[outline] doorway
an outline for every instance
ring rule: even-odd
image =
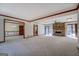
[[[11,39],[12,39],[25,38],[24,29],[24,25],[26,25],[22,22],[13,20],[5,19],[5,36],[6,40]]]
[[[45,25],[44,26],[44,35],[47,36],[52,36],[53,31],[52,33],[53,30],[52,29],[52,24],[47,24]]]
[[[50,33],[50,27],[49,26],[45,26],[45,33],[44,31],[45,35],[49,35]]]
[[[77,24],[68,24],[67,27],[67,35],[68,37],[77,39]]]
[[[33,36],[38,36],[38,25],[35,25],[34,23],[33,28]]]

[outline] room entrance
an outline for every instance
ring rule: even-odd
[[[50,33],[50,26],[45,26],[45,35],[49,35]]]
[[[52,36],[53,31],[52,33],[53,30],[52,29],[52,24],[47,24],[49,25],[44,25],[44,35],[47,36]]]
[[[67,36],[73,38],[77,38],[77,24],[68,24],[67,27]]]
[[[33,28],[33,36],[38,36],[38,25],[35,25],[34,23]]]
[[[24,25],[26,25],[22,22],[11,20],[5,19],[5,38],[12,37],[14,37],[11,39],[14,39],[16,37],[23,37],[24,38],[25,37],[24,30]]]

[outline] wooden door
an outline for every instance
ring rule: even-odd
[[[19,27],[19,35],[24,35],[24,27],[25,26],[21,25]]]
[[[33,25],[33,34],[34,36],[38,36],[38,25]]]

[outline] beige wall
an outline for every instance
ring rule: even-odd
[[[37,24],[38,26],[38,35],[43,35],[44,33],[43,29],[44,31],[44,24],[51,24],[51,29],[52,27],[52,25],[55,21],[60,22],[67,22],[67,18],[72,17],[72,20],[70,21],[77,21],[77,16],[76,18],[77,14],[75,12],[74,15],[71,14],[58,16],[54,17],[51,17],[43,19],[36,21],[29,23],[31,22],[25,22],[24,20],[25,24],[25,37],[32,36],[33,36],[33,24]],[[18,19],[15,19],[7,17],[2,17],[5,19],[9,19],[16,20]],[[20,19],[20,21],[21,21],[21,20]]]
[[[33,25],[31,23],[27,22],[26,24],[25,22],[25,37],[33,36]]]
[[[9,19],[13,20],[17,21],[15,20],[20,21],[25,23],[25,37],[32,36],[32,31],[33,33],[32,28],[32,27],[31,23],[23,21],[20,20],[7,17],[4,17],[4,19]],[[6,29],[10,29],[12,28],[8,28]],[[18,26],[18,25],[17,24],[17,26]]]
[[[73,21],[77,22],[77,14],[75,13],[73,14],[63,15],[59,17],[51,17],[43,19],[36,21],[32,22],[32,24],[36,24],[38,25],[38,35],[43,35],[44,33],[44,24],[51,24],[51,28],[52,28],[52,24],[56,21],[57,22],[65,22],[74,23],[75,22],[71,22],[71,21]],[[68,18],[72,18],[70,21],[70,22],[68,21]],[[69,23],[67,23],[65,23],[67,24]],[[32,26],[34,25],[30,25]],[[52,31],[53,31],[53,30],[52,29]],[[53,33],[52,32],[52,34],[53,34]]]
[[[5,29],[1,28],[1,26],[3,26],[2,24],[3,24],[2,22],[3,22],[3,19],[11,19],[11,20],[15,20],[16,21],[17,20],[17,21],[20,21],[25,23],[25,37],[28,37],[28,36],[33,36],[33,26],[32,23],[23,21],[17,19],[13,19],[13,18],[5,17],[3,16],[3,17],[0,17],[0,21],[1,22],[0,25],[2,25],[0,26],[0,38],[4,38],[2,36],[4,34],[3,31]],[[14,26],[13,24],[7,24],[6,27],[5,26],[7,32],[7,30],[15,30],[14,28],[10,28],[11,26]],[[3,39],[0,39],[1,42]],[[15,26],[18,26],[18,25],[15,25]],[[10,25],[8,26],[8,25]],[[8,26],[8,27],[7,26]],[[9,27],[10,26],[10,27]],[[2,34],[1,33],[2,33]]]
[[[5,23],[5,31],[19,31],[19,24],[7,23]]]

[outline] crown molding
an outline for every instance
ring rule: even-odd
[[[17,19],[23,21],[30,22],[30,21],[23,19],[15,17],[2,14],[0,14],[0,16],[9,17],[10,18]]]
[[[74,11],[79,9],[79,2],[76,8],[65,11],[60,12],[55,14],[53,14],[46,16],[42,17],[32,20],[31,21],[19,18],[15,17],[2,14],[0,14],[0,16],[3,16],[15,19],[21,20],[22,21],[31,22],[39,20],[50,17],[62,14]]]
[[[78,4],[76,9],[79,9],[79,2]]]
[[[36,21],[39,20],[50,17],[62,14],[74,11],[79,9],[79,3],[78,3],[76,8],[65,11],[60,12],[55,14],[50,15],[38,18],[31,21],[30,22]]]

